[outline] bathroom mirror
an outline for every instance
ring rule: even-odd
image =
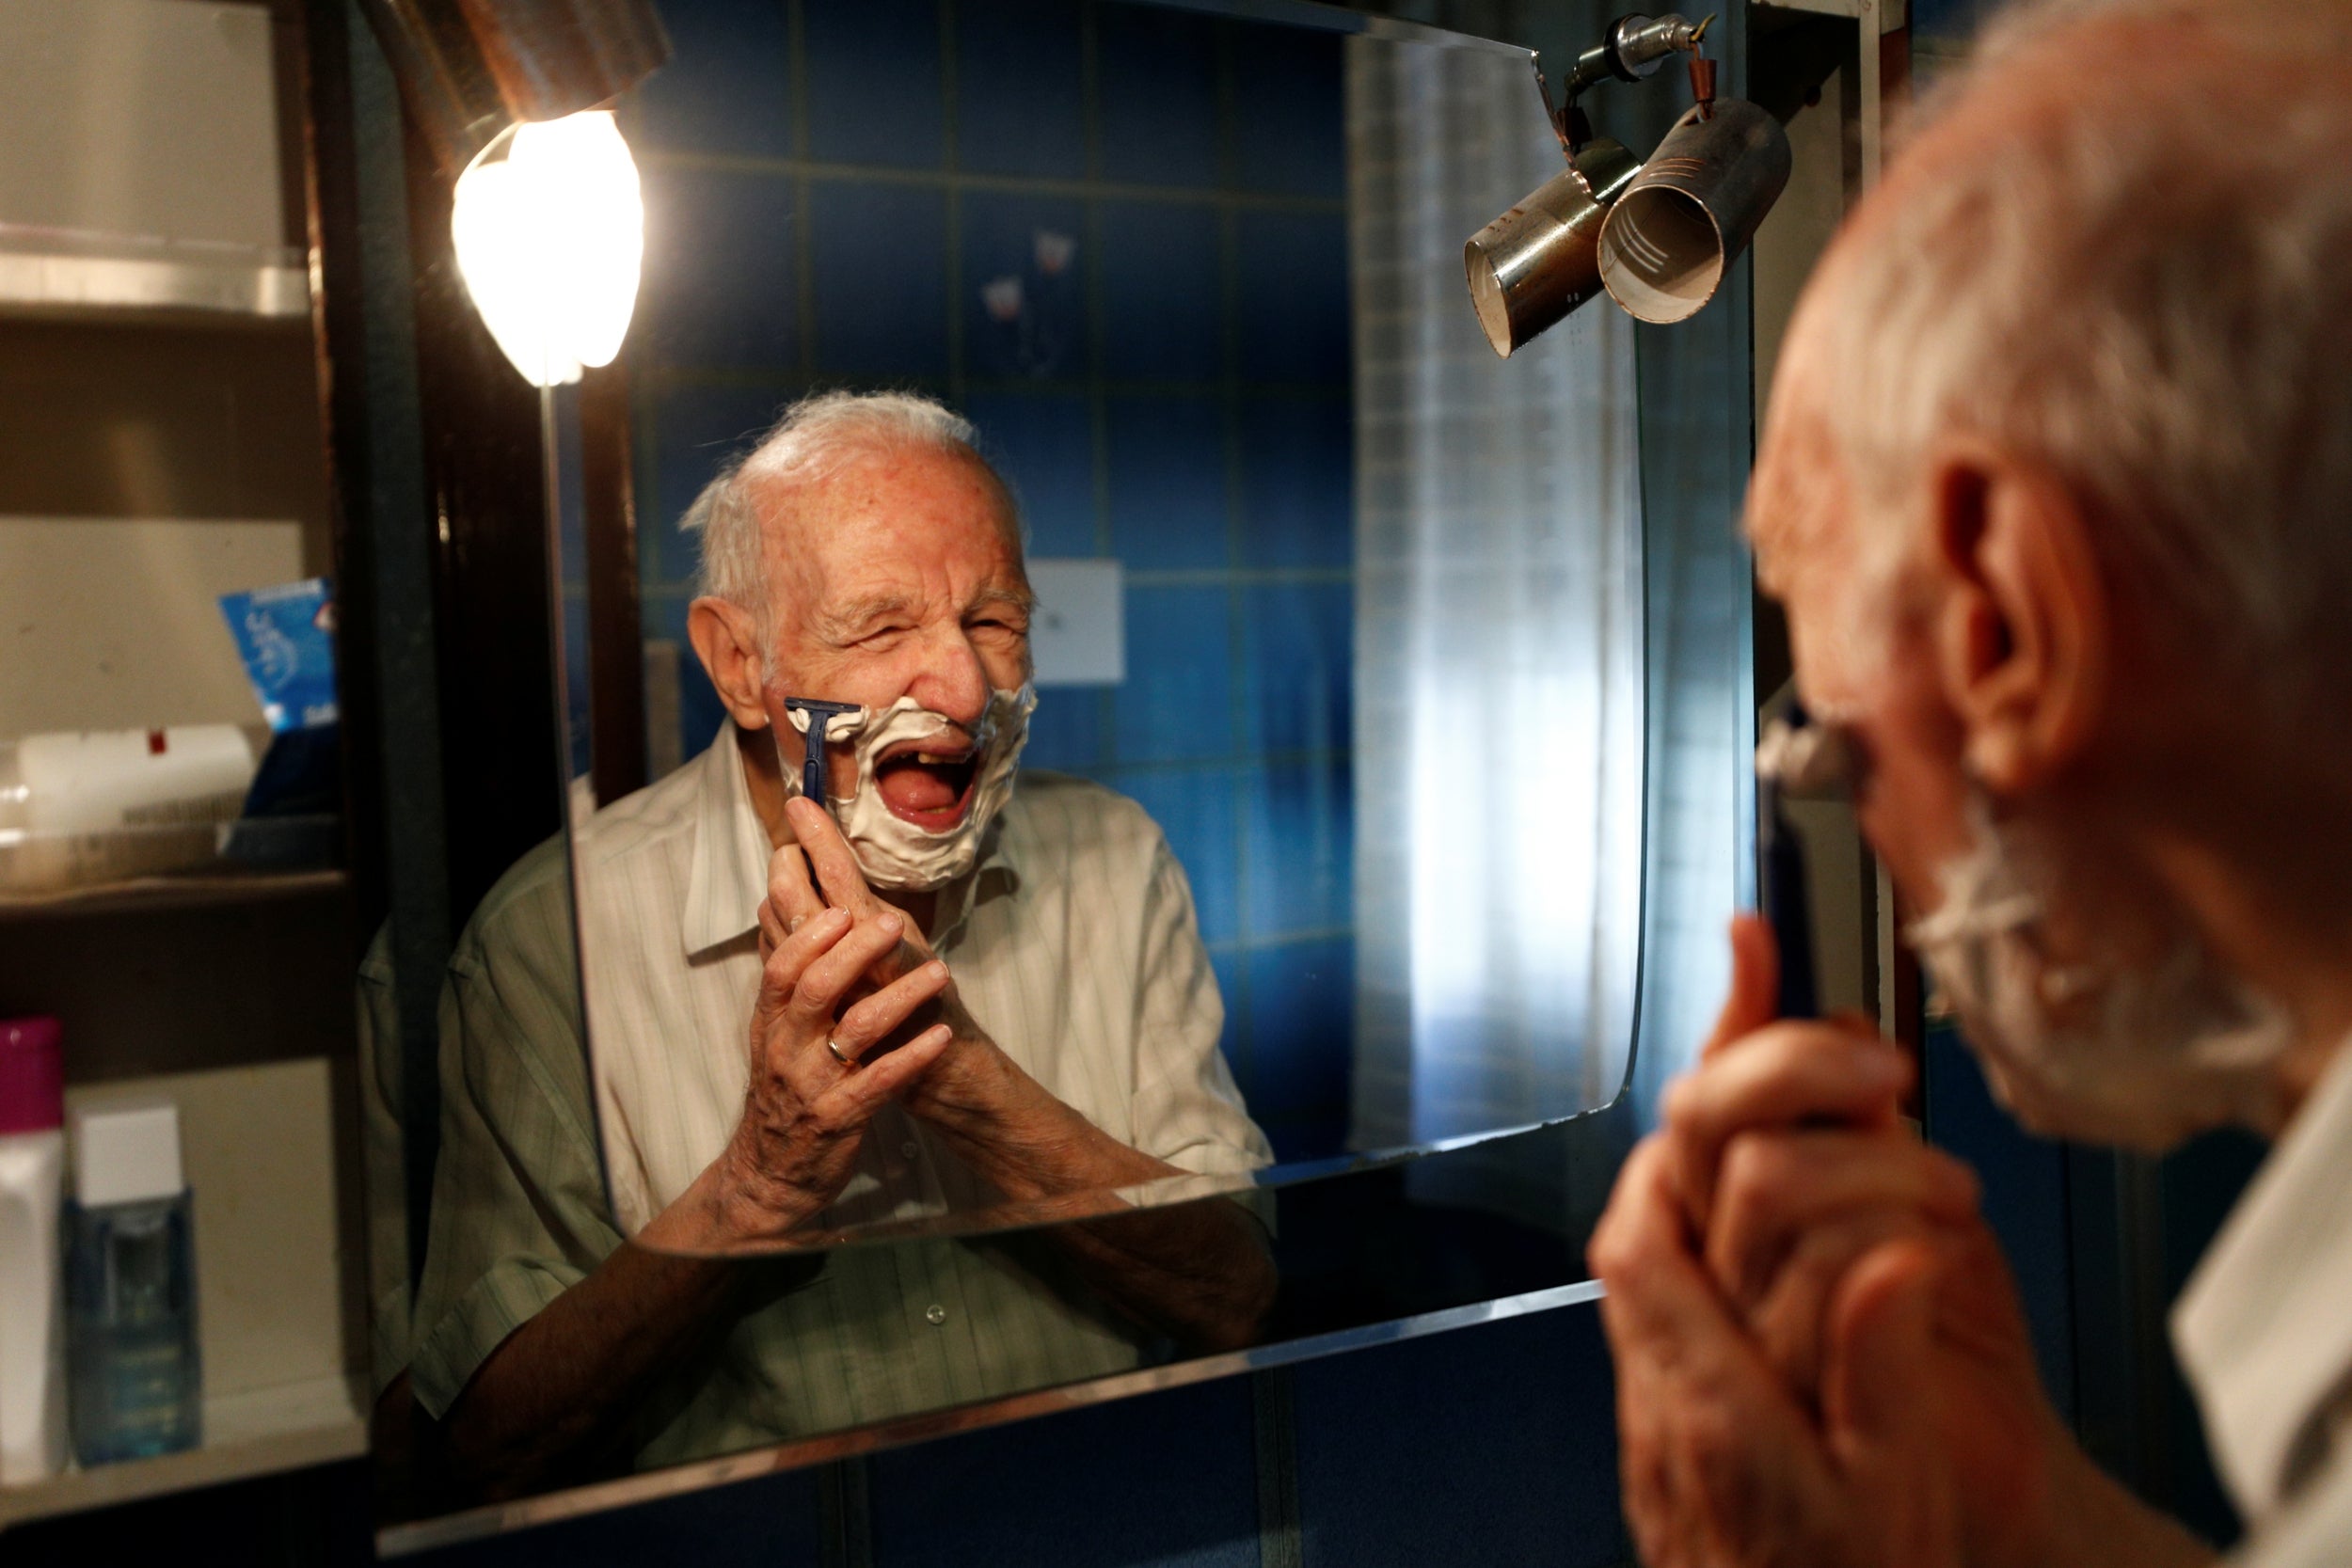
[[[544,397],[533,462],[546,475],[548,631],[560,673],[548,795],[565,825],[492,885],[462,925],[430,1043],[370,1057],[378,1203],[378,1386],[431,1453],[396,1453],[388,1550],[1588,1295],[1582,1241],[1635,1127],[1628,1089],[1713,1006],[1719,926],[1733,899],[1738,618],[1724,559],[1746,435],[1744,317],[1667,351],[1613,310],[1587,310],[1505,363],[1487,347],[1463,286],[1462,240],[1557,166],[1525,50],[1315,5],[661,3],[675,57],[621,107],[647,214],[644,292],[622,363]],[[789,979],[838,960],[852,989],[922,984],[930,949],[953,981],[886,1038]],[[807,752],[789,698],[828,705],[830,812],[792,827]],[[564,1420],[502,1395],[561,1369]],[[1623,105],[1655,137],[1677,104]]]

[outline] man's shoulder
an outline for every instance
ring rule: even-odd
[[[488,953],[536,952],[569,941],[572,855],[586,872],[607,871],[634,856],[669,850],[677,835],[691,832],[699,792],[699,760],[577,821],[569,842],[561,832],[533,847],[503,873],[477,907],[457,947],[461,958]]]
[[[1138,802],[1091,780],[1047,770],[1024,769],[1006,811],[1008,831],[1020,833],[1024,849],[1074,860],[1096,857],[1152,856],[1165,841],[1162,830]]]
[[[660,852],[694,830],[706,792],[707,769],[723,763],[707,750],[658,781],[594,812],[576,827],[577,851],[582,867],[605,867],[648,852]],[[726,743],[723,734],[713,747]]]

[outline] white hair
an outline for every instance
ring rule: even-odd
[[[977,434],[972,423],[933,399],[907,393],[835,390],[809,395],[792,404],[749,452],[728,465],[705,487],[680,519],[680,529],[700,534],[699,594],[726,600],[754,613],[765,640],[771,628],[765,524],[783,514],[803,495],[862,460],[917,450],[966,458],[987,473],[1003,499],[1002,523],[1018,550],[1019,524],[1011,489],[980,452]]]
[[[1912,127],[1950,126],[1945,148],[1870,218],[1819,286],[1818,407],[1852,481],[1867,554],[1887,573],[1914,540],[1931,443],[1965,432],[2043,464],[2090,508],[2106,570],[2155,627],[2286,721],[2331,704],[2352,673],[2352,28],[2344,17],[2234,0],[2062,0],[2011,8],[1989,29],[1972,63],[1926,100]],[[1990,105],[2004,80],[2019,90]]]

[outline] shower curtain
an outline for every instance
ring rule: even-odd
[[[1356,359],[1358,598],[1355,663],[1357,1020],[1351,1143],[1359,1149],[1418,1144],[1565,1116],[1607,1103],[1624,1079],[1631,1045],[1642,907],[1644,773],[1642,528],[1632,325],[1603,297],[1503,361],[1479,332],[1463,278],[1464,240],[1562,166],[1525,57],[1467,48],[1395,47],[1359,38],[1348,42],[1346,80]]]

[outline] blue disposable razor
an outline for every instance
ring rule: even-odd
[[[803,774],[803,794],[820,806],[828,808],[826,736],[829,723],[834,718],[863,713],[862,705],[796,697],[784,698],[786,709],[806,714],[808,721]]]

